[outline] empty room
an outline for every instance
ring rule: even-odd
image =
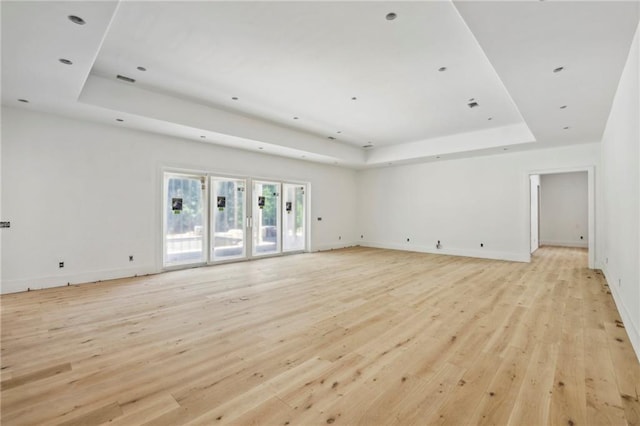
[[[0,256],[0,422],[4,425],[327,425],[640,425],[640,1],[521,0],[517,1],[1,1]]]

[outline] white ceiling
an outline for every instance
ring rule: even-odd
[[[405,2],[228,2],[150,1],[56,2],[2,1],[2,104],[44,111],[190,139],[309,160],[358,167],[468,155],[600,141],[618,82],[640,17],[639,1],[441,1]],[[87,23],[79,26],[66,18],[70,15],[81,16]],[[116,79],[117,74],[133,78],[135,84]],[[71,59],[73,65],[60,64],[59,58]],[[391,11],[398,16],[393,21],[385,18]],[[480,105],[469,109],[471,98]]]

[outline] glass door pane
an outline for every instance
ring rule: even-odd
[[[205,226],[205,177],[167,173],[165,173],[165,193],[164,250],[164,266],[180,265],[206,262],[205,237],[206,233]]]
[[[211,261],[217,261],[242,258],[246,257],[245,225],[246,211],[245,205],[246,201],[246,184],[244,179],[219,178],[211,177],[211,209],[212,213],[211,228]]]
[[[253,203],[252,207],[253,227],[253,247],[252,254],[255,256],[280,253],[280,204],[279,200],[280,196],[280,184],[276,182],[254,181],[252,195]]]
[[[301,251],[305,249],[305,238],[306,234],[305,223],[306,214],[305,213],[305,187],[301,185],[287,184],[283,184],[283,252],[294,251]]]

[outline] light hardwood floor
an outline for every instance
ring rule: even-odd
[[[537,251],[531,264],[516,263],[363,248],[355,248],[180,271],[151,276],[2,296],[1,424],[115,424],[119,425],[234,424],[290,425],[325,424],[468,424],[527,425],[640,424],[640,368],[601,273],[586,269],[587,253],[582,249],[547,248]]]

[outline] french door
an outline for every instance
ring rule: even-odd
[[[223,260],[242,259],[246,257],[246,226],[247,219],[246,198],[246,181],[242,179],[223,178],[211,177],[211,207],[210,260],[214,262]]]
[[[202,174],[166,173],[164,177],[163,206],[164,210],[163,243],[163,267],[175,267],[246,259],[306,250],[306,186],[301,184]]]
[[[283,229],[282,236],[283,252],[304,251],[306,244],[306,209],[305,186],[284,183],[282,192],[284,210],[282,215],[283,221]]]
[[[281,238],[280,201],[281,183],[277,182],[258,181],[254,181],[252,194],[253,202],[253,224],[253,247],[252,256],[260,256],[279,253],[281,250]]]
[[[206,223],[205,219],[207,210],[205,188],[206,176],[179,174],[171,174],[165,174],[164,181],[164,240],[163,245],[164,258],[162,263],[166,266],[172,266],[206,262]]]

